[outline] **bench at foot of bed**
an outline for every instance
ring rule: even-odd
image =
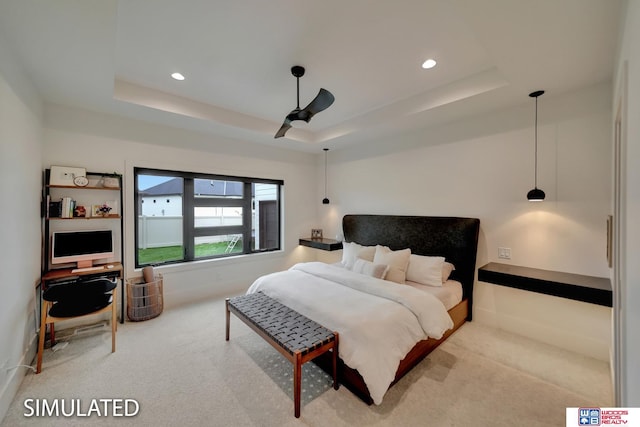
[[[337,378],[338,344],[338,333],[331,331],[284,305],[260,292],[231,298],[227,298],[225,306],[226,314],[226,340],[229,341],[230,329],[230,313],[232,313],[249,326],[293,364],[294,396],[294,414],[297,419],[300,415],[301,369],[303,364],[329,351],[332,353],[333,377],[333,387],[337,390],[339,386]]]

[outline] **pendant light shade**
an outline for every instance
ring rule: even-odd
[[[536,187],[528,192],[527,195],[527,199],[530,201],[543,201],[545,198],[545,193],[543,190],[539,189]]]
[[[327,153],[329,149],[328,148],[324,148],[325,156],[324,172],[325,184],[325,196],[322,201],[323,204],[329,204],[330,202],[328,198],[327,197]]]
[[[530,190],[527,194],[527,199],[530,201],[543,201],[545,198],[545,192],[542,190],[537,188],[537,126],[538,116],[537,112],[538,97],[545,93],[542,89],[529,94],[529,96],[535,98],[535,152],[534,183],[534,189]]]

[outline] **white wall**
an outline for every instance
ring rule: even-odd
[[[640,266],[638,260],[640,249],[640,123],[638,119],[640,115],[640,42],[640,3],[636,1],[628,1],[624,15],[626,19],[618,60],[616,66],[614,87],[616,91],[613,98],[617,105],[619,100],[623,99],[626,105],[626,119],[623,125],[622,155],[620,173],[622,184],[620,191],[621,204],[620,215],[621,222],[619,235],[621,252],[619,256],[619,296],[620,308],[619,312],[620,328],[617,335],[621,340],[616,359],[618,363],[618,383],[616,389],[616,404],[620,406],[633,407],[640,406],[640,344],[637,327],[640,323]],[[623,77],[626,71],[626,82]]]
[[[41,102],[17,61],[0,39],[0,198],[3,206],[0,210],[0,234],[2,242],[0,252],[0,418],[1,421],[26,372],[25,368],[15,366],[30,363],[35,354],[36,324],[36,285],[39,281],[41,244],[40,199],[42,175],[41,153],[42,149],[41,118]]]
[[[124,174],[125,249],[126,273],[128,277],[140,276],[134,269],[134,228],[133,209],[133,166],[279,179],[284,179],[284,251],[219,260],[210,260],[184,265],[163,267],[158,270],[164,274],[165,307],[214,296],[229,295],[242,292],[260,275],[283,269],[299,261],[310,259],[311,254],[298,247],[298,239],[306,235],[316,213],[309,188],[313,188],[315,175],[315,159],[313,155],[264,146],[257,146],[239,141],[224,140],[205,135],[64,107],[48,105],[45,112],[45,140],[44,165],[80,166],[96,172],[116,172]],[[168,147],[178,141],[184,148]]]
[[[328,169],[330,206],[318,205],[325,235],[332,236],[340,232],[340,219],[346,213],[369,213],[415,215],[442,215],[478,217],[482,221],[477,266],[497,260],[498,246],[511,248],[512,260],[503,262],[530,267],[604,277],[609,276],[605,253],[606,243],[606,217],[610,213],[611,153],[611,88],[607,83],[564,95],[547,93],[539,99],[539,162],[538,185],[548,195],[543,203],[529,203],[525,195],[534,185],[534,104],[525,92],[521,107],[390,140],[372,141],[366,147],[331,151]],[[475,290],[474,320],[516,332],[608,361],[611,333],[611,310],[600,306],[536,294],[484,283],[477,283]],[[317,201],[324,193],[322,159],[318,157]],[[338,253],[324,257],[340,257]]]

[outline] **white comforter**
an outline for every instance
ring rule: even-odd
[[[317,262],[295,264],[289,270],[262,276],[253,283],[246,293],[262,292],[326,327],[340,334],[339,353],[343,361],[350,367],[358,370],[365,381],[375,404],[380,404],[396,373],[399,363],[417,342],[428,337],[440,339],[445,331],[453,327],[453,323],[444,306],[436,297],[416,289],[352,272],[341,267]]]

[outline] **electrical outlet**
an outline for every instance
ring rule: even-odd
[[[511,248],[499,247],[498,250],[498,258],[503,259],[511,259]]]

